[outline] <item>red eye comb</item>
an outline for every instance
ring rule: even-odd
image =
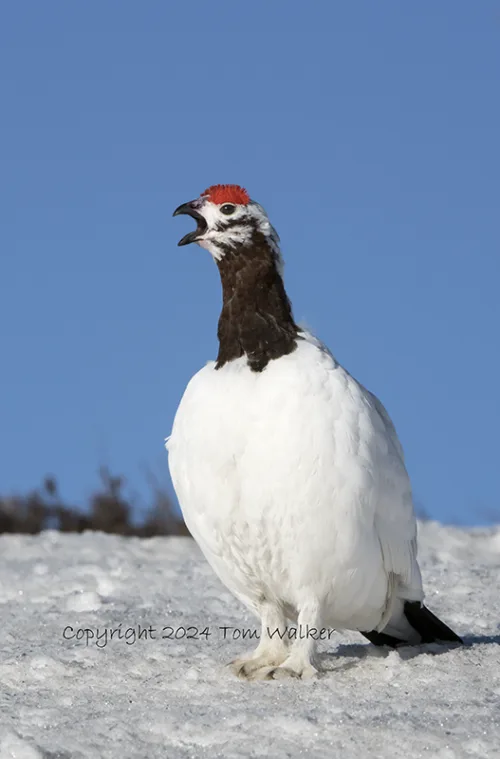
[[[219,205],[226,203],[231,203],[239,205],[246,205],[250,202],[250,198],[248,192],[238,185],[226,184],[218,184],[210,187],[202,193],[202,197],[207,197],[209,201]]]

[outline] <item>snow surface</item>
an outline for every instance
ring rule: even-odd
[[[393,651],[375,649],[356,633],[335,633],[322,645],[324,673],[317,681],[278,681],[247,683],[236,679],[224,665],[254,645],[218,628],[255,629],[255,621],[219,583],[190,538],[130,539],[96,533],[65,535],[50,531],[38,536],[0,536],[0,549],[3,560],[0,576],[1,642],[0,677],[0,759],[40,759],[206,757],[393,757],[409,759],[416,757],[500,757],[500,603],[498,593],[500,554],[500,528],[467,530],[427,523],[420,524],[420,552],[428,605],[467,640],[464,648],[431,646]],[[210,636],[163,638],[166,625],[182,636],[182,628],[208,629]],[[102,634],[99,640],[64,639],[65,628]],[[147,639],[134,639],[139,627],[154,628]],[[120,627],[130,638],[109,638],[109,630]]]

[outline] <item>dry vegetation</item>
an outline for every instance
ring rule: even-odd
[[[181,518],[177,516],[170,499],[164,491],[154,485],[152,487],[152,505],[142,520],[138,522],[133,518],[134,506],[124,494],[124,478],[112,476],[107,469],[100,469],[100,487],[92,495],[87,509],[82,510],[63,502],[59,494],[56,479],[48,477],[41,488],[22,496],[0,497],[0,533],[15,533],[36,534],[47,528],[56,529],[65,532],[80,532],[91,530],[130,536],[150,537],[161,535],[185,535],[189,534]]]

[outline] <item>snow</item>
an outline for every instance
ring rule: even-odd
[[[361,757],[454,759],[458,757],[500,757],[500,605],[498,587],[500,556],[500,528],[468,530],[427,522],[420,525],[420,553],[428,605],[467,640],[464,648],[431,646],[393,651],[375,649],[355,633],[334,633],[322,644],[324,673],[318,681],[278,681],[249,683],[237,680],[224,665],[255,644],[247,640],[232,640],[244,630],[255,630],[255,621],[217,580],[190,538],[125,538],[98,533],[62,534],[50,530],[38,536],[0,535],[3,562],[0,577],[1,641],[0,678],[0,759],[43,759],[205,757]],[[166,626],[174,628],[170,638],[161,637]],[[194,637],[187,639],[181,629],[190,627]]]

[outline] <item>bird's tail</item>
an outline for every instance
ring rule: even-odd
[[[462,643],[461,638],[419,601],[405,601],[403,607],[403,625],[398,625],[396,629],[392,620],[383,631],[361,632],[373,644],[379,646],[387,645],[394,648],[403,645],[417,645],[438,642],[449,642]],[[409,635],[401,631],[405,628],[410,631]]]

